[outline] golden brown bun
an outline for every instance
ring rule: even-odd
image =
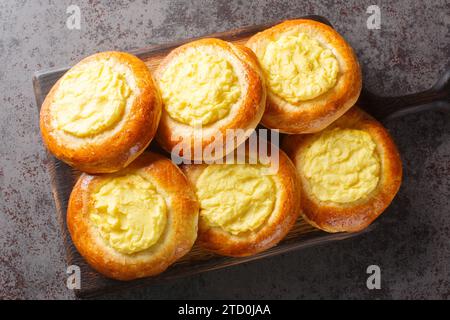
[[[381,162],[380,180],[374,190],[367,195],[356,201],[347,203],[339,203],[331,201],[321,201],[312,194],[307,179],[302,172],[301,168],[303,151],[317,138],[319,134],[297,135],[285,136],[282,147],[293,161],[300,176],[302,204],[302,214],[306,221],[318,228],[328,232],[354,232],[362,230],[372,223],[390,204],[398,191],[402,180],[402,165],[399,153],[394,142],[388,132],[381,124],[359,108],[355,106],[330,126],[330,128],[355,129],[369,133],[376,146]]]
[[[274,190],[277,194],[275,207],[271,214],[261,227],[255,231],[250,231],[236,235],[230,233],[220,227],[210,227],[200,213],[199,222],[199,226],[198,243],[206,249],[221,255],[239,257],[248,256],[253,255],[268,249],[274,246],[284,238],[294,224],[299,215],[300,209],[300,200],[299,183],[295,168],[291,161],[284,152],[271,145],[269,152],[279,152],[279,170],[275,173],[276,187],[279,190]],[[192,165],[183,165],[182,170],[195,187],[197,181],[203,171],[208,166],[205,164]]]
[[[281,132],[290,134],[313,133],[322,130],[346,112],[358,99],[362,86],[362,79],[360,67],[357,58],[349,44],[331,27],[317,21],[306,19],[299,19],[286,21],[259,33],[250,38],[246,45],[256,53],[264,49],[270,41],[279,37],[284,33],[293,31],[305,33],[332,50],[339,63],[339,71],[337,83],[333,88],[313,99],[293,104],[278,96],[268,89],[266,110],[261,123],[268,128],[277,129]]]
[[[197,236],[198,212],[199,208],[195,194],[189,182],[177,166],[162,156],[152,153],[145,152],[131,164],[120,172],[120,174],[133,170],[142,169],[155,186],[165,195],[168,211],[168,221],[161,237],[156,244],[146,250],[131,254],[124,254],[117,251],[102,240],[97,229],[89,219],[89,209],[92,204],[91,192],[104,178],[116,174],[98,175],[94,176],[82,173],[71,194],[68,206],[67,219],[68,228],[74,244],[80,253],[94,269],[108,277],[121,280],[129,280],[159,274],[178,259],[189,252]]]
[[[219,52],[232,64],[241,85],[242,96],[233,106],[229,114],[220,120],[204,126],[201,137],[199,130],[187,124],[182,123],[170,117],[163,106],[161,119],[156,138],[159,144],[168,152],[174,152],[178,155],[188,159],[209,160],[221,159],[222,155],[198,156],[193,152],[195,144],[203,151],[208,145],[212,146],[215,140],[214,135],[218,133],[225,137],[227,129],[243,129],[247,131],[244,135],[236,138],[234,148],[229,144],[223,143],[223,154],[227,154],[246,140],[256,127],[260,121],[264,112],[266,100],[266,90],[260,66],[254,53],[246,47],[214,38],[208,38],[191,42],[174,49],[169,55],[164,58],[155,73],[155,77],[158,82],[168,65],[176,59],[180,58],[187,50],[204,47]],[[185,149],[190,150],[190,155],[179,151],[175,147],[182,141],[188,144]]]
[[[88,63],[93,63],[105,60],[113,60],[115,65],[127,68],[134,79],[136,91],[128,99],[133,98],[126,108],[122,118],[111,128],[96,135],[85,137],[79,137],[68,134],[55,126],[54,121],[55,117],[51,110],[60,84],[70,70],[55,84],[47,96],[42,106],[40,116],[40,125],[43,141],[51,153],[68,164],[82,171],[92,173],[105,173],[117,171],[125,167],[143,152],[152,140],[156,132],[161,113],[161,99],[151,74],[144,62],[132,55],[120,52],[104,52],[95,54],[84,59],[74,66],[71,70],[82,67]]]

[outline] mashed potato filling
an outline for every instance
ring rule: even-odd
[[[369,133],[361,130],[336,128],[331,130],[325,130],[306,150],[303,157],[302,170],[310,185],[313,194],[321,201],[331,201],[341,203],[346,203],[355,201],[360,199],[375,189],[380,179],[380,159],[376,149],[376,146]]]
[[[167,211],[164,198],[158,193],[154,185],[145,176],[135,173],[107,179],[93,195],[93,210],[89,218],[98,229],[103,240],[116,250],[125,254],[133,254],[148,249],[157,243],[164,231],[167,221]]]
[[[80,67],[76,67],[70,70],[63,78],[58,88],[53,104],[56,123],[57,128],[67,133],[77,137],[85,137],[98,134],[110,128],[120,120],[125,110],[127,101],[133,92],[128,83],[125,72],[115,70],[111,60],[106,60],[87,64]]]
[[[265,168],[259,165],[239,164],[214,164],[207,167],[202,173],[196,183],[197,196],[200,202],[200,215],[211,227],[219,227],[228,232],[235,235],[245,232],[256,231],[263,225],[274,210],[276,199],[275,183],[272,176],[265,173]]]
[[[198,49],[194,49],[186,52],[172,61],[164,71],[159,81],[165,108],[169,115],[174,119],[180,122],[191,126],[200,125],[207,125],[222,119],[228,115],[232,107],[239,99],[241,95],[241,91],[238,78],[231,63],[225,59],[219,56],[204,52]]]
[[[275,94],[291,103],[297,103],[315,98],[323,94],[335,86],[338,77],[339,69],[339,65],[337,60],[332,51],[324,46],[316,40],[303,33],[293,35],[282,35],[277,39],[268,43],[265,49],[257,53],[267,79],[269,89]]]

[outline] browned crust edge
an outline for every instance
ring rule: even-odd
[[[295,28],[307,30],[311,29],[325,39],[328,45],[334,48],[339,54],[340,60],[340,80],[342,83],[337,90],[336,87],[314,99],[294,104],[288,102],[275,95],[268,90],[268,94],[266,110],[262,119],[262,124],[268,128],[277,129],[281,132],[290,134],[313,133],[323,129],[337,119],[356,103],[362,88],[362,75],[358,60],[353,50],[340,34],[328,25],[309,19],[300,19],[296,20],[289,20],[256,34],[249,39],[246,45],[253,49],[259,46],[258,42],[271,38],[292,28]],[[291,109],[296,107],[296,111]]]
[[[235,141],[234,148],[229,149],[224,142],[224,150],[223,155],[229,153],[239,145],[245,141],[261,120],[265,109],[266,101],[266,89],[264,79],[257,59],[254,53],[246,47],[221,40],[213,38],[206,38],[191,42],[176,48],[169,53],[159,65],[155,73],[155,77],[157,81],[161,76],[168,64],[174,59],[181,55],[188,49],[193,47],[212,46],[224,51],[238,59],[242,68],[239,72],[243,72],[248,88],[245,93],[245,97],[240,105],[238,113],[216,129],[225,138],[227,129],[243,129],[249,132],[246,135]],[[191,136],[177,137],[173,135],[173,127],[185,127],[186,125],[177,122],[170,117],[163,107],[161,119],[156,138],[159,144],[169,153],[173,151],[176,146],[183,142],[187,144],[185,149],[190,150],[190,155],[180,152],[180,156],[190,159],[199,159],[195,154],[194,149],[197,144],[201,143],[201,150],[203,150],[209,145],[215,142],[214,137],[205,137],[196,140]],[[222,156],[207,158],[202,155],[201,159],[206,160],[215,160]]]
[[[130,110],[129,118],[121,130],[98,142],[90,142],[77,147],[65,142],[59,135],[57,129],[52,126],[50,107],[54,100],[55,95],[64,76],[55,84],[45,99],[40,112],[40,127],[43,140],[49,151],[62,161],[82,171],[90,173],[105,173],[117,171],[125,167],[143,152],[155,136],[161,114],[162,105],[160,95],[150,72],[144,62],[131,54],[120,52],[101,52],[88,57],[79,62],[74,68],[86,63],[108,59],[114,59],[119,63],[129,67],[136,81],[136,85],[140,90]]]
[[[377,121],[359,108],[355,106],[346,113],[332,125],[341,128],[352,128],[366,131],[370,134],[376,145],[381,162],[381,176],[377,187],[369,194],[357,201],[345,204],[319,201],[308,189],[308,183],[301,170],[297,169],[301,183],[302,210],[304,218],[312,225],[327,232],[354,232],[362,230],[368,226],[387,208],[394,198],[400,187],[402,179],[402,164],[399,152],[392,138],[386,129]],[[317,135],[309,134],[307,135],[296,135],[286,136],[283,141],[282,147],[298,168],[302,150],[314,141]]]
[[[122,254],[107,245],[100,237],[94,226],[90,223],[89,210],[92,190],[100,183],[102,178],[109,175],[94,175],[82,174],[74,187],[69,200],[67,215],[67,224],[74,244],[80,253],[94,269],[108,277],[120,280],[130,280],[155,275],[164,271],[173,263],[191,250],[197,236],[199,206],[193,189],[181,170],[169,160],[158,154],[145,152],[129,166],[124,171],[141,169],[153,179],[158,187],[170,196],[170,210],[165,233],[157,244],[147,250],[130,255]]]
[[[237,257],[250,256],[266,250],[278,244],[287,234],[295,223],[300,213],[300,203],[299,180],[295,168],[293,164],[284,152],[272,146],[272,150],[279,150],[279,168],[277,175],[282,189],[281,196],[277,201],[280,203],[279,210],[273,213],[264,226],[257,231],[241,235],[233,235],[220,228],[208,226],[200,216],[199,221],[199,228],[198,243],[203,247],[208,250],[221,255]],[[207,165],[201,164],[199,165],[183,165],[182,168],[189,180],[195,185],[195,181]]]

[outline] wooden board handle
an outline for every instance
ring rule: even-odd
[[[365,89],[362,91],[359,103],[361,107],[379,120],[383,120],[408,114],[431,110],[443,109],[450,110],[450,68],[447,68],[437,82],[429,89],[421,92],[395,97],[385,97],[376,95]]]

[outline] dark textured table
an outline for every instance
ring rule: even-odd
[[[65,287],[66,264],[46,167],[46,155],[40,139],[37,110],[34,99],[31,80],[34,71],[69,65],[94,52],[114,49],[126,50],[274,20],[312,14],[325,15],[353,46],[362,64],[365,86],[378,94],[397,95],[418,91],[430,87],[449,63],[450,41],[450,7],[447,1],[403,1],[381,5],[381,29],[367,29],[367,7],[380,1],[194,1],[190,4],[186,1],[8,1],[0,2],[0,138],[0,298],[74,298],[73,293]],[[404,165],[404,181],[396,200],[380,219],[380,223],[374,231],[354,239],[286,254],[264,260],[188,278],[175,280],[144,289],[117,293],[105,298],[147,298],[152,299],[175,298],[256,298],[450,298],[450,113],[435,111],[391,120],[387,124],[400,149]],[[373,263],[381,267],[381,290],[368,290],[366,286],[366,268]],[[81,9],[81,30],[70,30],[66,25],[66,9],[72,3]]]

